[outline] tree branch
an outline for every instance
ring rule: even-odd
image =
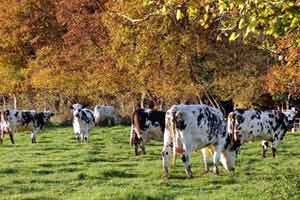
[[[149,19],[153,16],[155,16],[159,15],[159,12],[155,11],[157,12],[148,13],[150,14],[143,16],[145,17],[134,19],[126,15],[120,13],[112,12],[108,12],[109,15],[114,17],[118,17],[123,19],[129,22],[134,25],[137,24],[141,23],[148,20]]]

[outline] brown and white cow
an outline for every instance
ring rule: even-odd
[[[162,141],[163,139],[163,134],[165,127],[165,112],[148,109],[137,109],[132,113],[131,124],[130,144],[135,146],[135,154],[138,155],[139,153],[139,148],[141,148],[143,154],[145,154],[146,153],[145,148],[145,144],[151,140],[157,140]]]
[[[11,143],[14,144],[14,140],[12,131],[10,127],[9,128],[8,117],[8,110],[1,110],[0,113],[0,144],[2,144],[3,143],[4,135],[8,134],[10,137]]]

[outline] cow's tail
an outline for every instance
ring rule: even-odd
[[[228,115],[227,130],[229,137],[231,145],[231,149],[234,150],[238,151],[241,144],[240,137],[239,138],[238,121],[238,115],[236,113],[232,112]]]
[[[231,145],[234,145],[235,141],[236,129],[236,116],[234,112],[230,112],[232,113],[229,113],[228,117],[227,126],[227,130]]]
[[[142,138],[142,135],[140,126],[139,113],[137,111],[135,111],[132,113],[131,120],[131,130],[130,141],[130,145],[133,145],[135,142],[137,136],[138,139]]]

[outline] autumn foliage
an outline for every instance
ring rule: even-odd
[[[289,24],[283,24],[281,29],[271,30],[269,24],[261,19],[263,15],[256,16],[259,24],[244,20],[247,15],[253,16],[250,9],[238,16],[235,14],[242,4],[228,1],[232,6],[207,0],[203,1],[155,1],[137,0],[121,1],[99,0],[3,0],[0,4],[0,94],[4,100],[17,96],[19,106],[40,108],[46,104],[59,111],[70,102],[80,101],[90,105],[98,103],[114,104],[125,111],[131,110],[133,105],[146,99],[151,100],[156,105],[168,105],[174,103],[206,103],[218,106],[220,101],[232,99],[238,105],[245,107],[253,106],[262,94],[269,93],[275,96],[289,95],[293,97],[299,97],[300,77],[299,62],[300,52],[297,44],[298,30],[295,24],[296,16],[292,8],[300,5],[290,5],[292,9],[284,8],[292,17],[285,16]],[[246,1],[252,7],[259,6]],[[270,20],[267,12],[265,20]],[[236,26],[231,26],[235,19]]]

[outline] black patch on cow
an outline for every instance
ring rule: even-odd
[[[92,122],[95,123],[95,119],[93,113],[90,111],[86,109],[82,109],[84,110],[80,110],[81,114],[81,120],[85,121],[87,124],[92,123]],[[90,113],[90,117],[86,114],[89,113]]]
[[[180,130],[184,130],[186,128],[186,124],[185,124],[184,120],[180,119],[182,120],[176,120],[175,123],[176,128]]]
[[[242,124],[245,120],[245,118],[243,116],[239,115],[236,116],[236,117],[238,124]]]
[[[273,127],[273,122],[271,121],[269,121],[270,126]]]
[[[22,113],[21,111],[22,125],[23,126],[28,126],[29,123],[34,121],[34,114],[36,114],[29,111],[23,111]]]
[[[268,114],[269,118],[274,118],[274,114],[270,113]]]
[[[200,126],[201,122],[204,117],[203,112],[202,114],[202,109],[199,109],[199,114],[197,118],[197,125]]]
[[[245,109],[238,109],[234,110],[236,111],[240,114],[243,114],[245,111]]]
[[[186,155],[182,155],[182,161],[185,163],[187,160],[185,156]]]
[[[286,125],[287,118],[283,113],[278,111],[277,116],[275,118],[275,126],[273,127],[273,131],[275,132],[279,129],[283,129],[281,130],[287,131],[287,123]]]
[[[151,110],[146,112],[144,109],[138,109],[134,111],[132,115],[132,125],[133,123],[136,127],[140,127],[140,129],[144,131],[150,127],[145,123],[148,121],[150,121],[152,125],[159,126],[163,132],[165,128],[165,118],[166,112],[160,111]]]

